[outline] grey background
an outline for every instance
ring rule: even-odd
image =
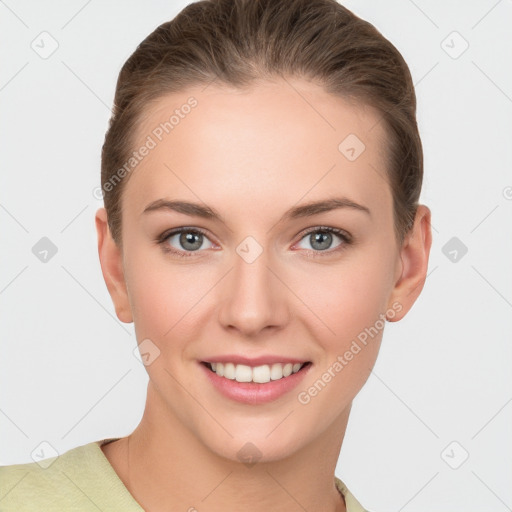
[[[512,510],[512,454],[511,323],[512,291],[510,214],[512,209],[512,103],[511,36],[512,1],[349,1],[343,4],[374,25],[399,48],[409,65],[417,88],[419,124],[425,151],[425,177],[422,201],[432,209],[433,243],[426,286],[416,305],[401,322],[386,325],[380,357],[368,382],[356,399],[336,473],[367,508],[377,511],[466,510]],[[159,24],[172,18],[188,1],[76,1],[16,2],[0,0],[0,137],[1,143],[0,242],[0,465],[31,461],[35,453],[59,453],[100,438],[125,436],[137,426],[143,411],[147,378],[144,367],[133,354],[136,344],[132,326],[118,322],[99,269],[93,215],[102,202],[93,194],[99,183],[100,153],[119,69],[141,40]],[[59,44],[52,56],[40,55],[52,49],[52,38]],[[47,247],[46,263],[34,255]],[[58,251],[52,252],[46,236]]]

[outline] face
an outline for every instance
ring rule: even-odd
[[[138,343],[144,342],[153,401],[148,406],[162,418],[176,421],[213,452],[236,461],[240,447],[252,442],[264,460],[274,460],[293,453],[341,425],[349,410],[352,401],[368,377],[378,354],[386,315],[396,321],[411,305],[401,302],[395,286],[403,268],[394,234],[392,196],[385,175],[386,135],[376,112],[364,106],[354,106],[306,81],[290,80],[261,83],[245,90],[209,85],[162,97],[148,111],[139,127],[137,147],[150,147],[129,178],[122,197],[122,268],[126,294],[114,298],[118,312],[124,309],[123,320],[134,320]],[[173,113],[172,128],[165,124]]]

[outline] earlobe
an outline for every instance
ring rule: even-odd
[[[103,276],[108,290],[113,302],[118,319],[125,323],[131,323],[133,320],[123,268],[122,254],[120,249],[113,239],[107,221],[107,213],[105,208],[100,208],[96,213],[95,219],[98,241],[98,252]]]
[[[412,229],[405,239],[400,252],[402,272],[395,285],[389,301],[388,307],[397,303],[401,305],[401,309],[394,317],[389,319],[389,321],[397,321],[402,319],[411,308],[423,289],[426,278],[428,267],[428,263],[432,240],[431,227],[431,213],[429,208],[424,205],[419,205],[416,213],[414,225]]]

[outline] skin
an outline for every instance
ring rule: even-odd
[[[420,204],[413,228],[400,248],[394,236],[392,196],[385,178],[386,133],[377,112],[361,105],[355,106],[300,78],[260,82],[243,91],[219,85],[202,86],[162,97],[147,112],[136,135],[141,144],[155,127],[194,95],[199,104],[146,156],[129,178],[122,195],[122,249],[115,244],[108,229],[106,212],[102,207],[95,215],[102,272],[120,321],[134,323],[138,343],[149,338],[161,354],[146,367],[149,377],[146,406],[141,422],[131,435],[103,447],[104,453],[132,495],[145,510],[239,510],[252,511],[313,510],[321,512],[345,510],[345,502],[334,486],[334,473],[353,400],[369,376],[379,350],[383,329],[306,404],[299,403],[297,395],[314,384],[350,346],[359,334],[392,309],[395,322],[404,317],[419,296],[425,281],[431,244],[430,209]],[[278,354],[313,362],[300,386],[271,403],[256,405],[241,404],[224,397],[211,385],[199,364],[210,357],[234,353],[252,356]],[[166,231],[183,226],[202,228],[207,234],[199,251],[188,251],[191,257],[180,257],[167,252],[155,240]],[[300,204],[343,196],[370,209],[371,214],[351,208],[340,208],[306,217],[278,222],[286,210]],[[200,203],[218,211],[226,223],[170,211],[143,212],[148,204],[158,199],[177,199]],[[343,229],[354,238],[349,245],[333,233],[330,247],[321,252],[306,230],[325,226]],[[349,161],[337,147],[352,132],[367,146],[355,161]],[[235,250],[248,235],[254,238],[264,251],[249,264]],[[249,441],[262,453],[258,463],[249,468],[238,459],[237,452]],[[187,253],[177,235],[167,240],[167,245]]]

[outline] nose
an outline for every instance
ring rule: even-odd
[[[271,261],[268,252],[264,251],[252,261],[244,256],[244,252],[235,253],[233,259],[233,268],[226,277],[220,291],[220,298],[219,320],[225,329],[236,331],[244,337],[254,337],[263,332],[282,329],[288,321],[289,317],[288,306],[286,302],[286,287],[279,277],[279,273]]]

